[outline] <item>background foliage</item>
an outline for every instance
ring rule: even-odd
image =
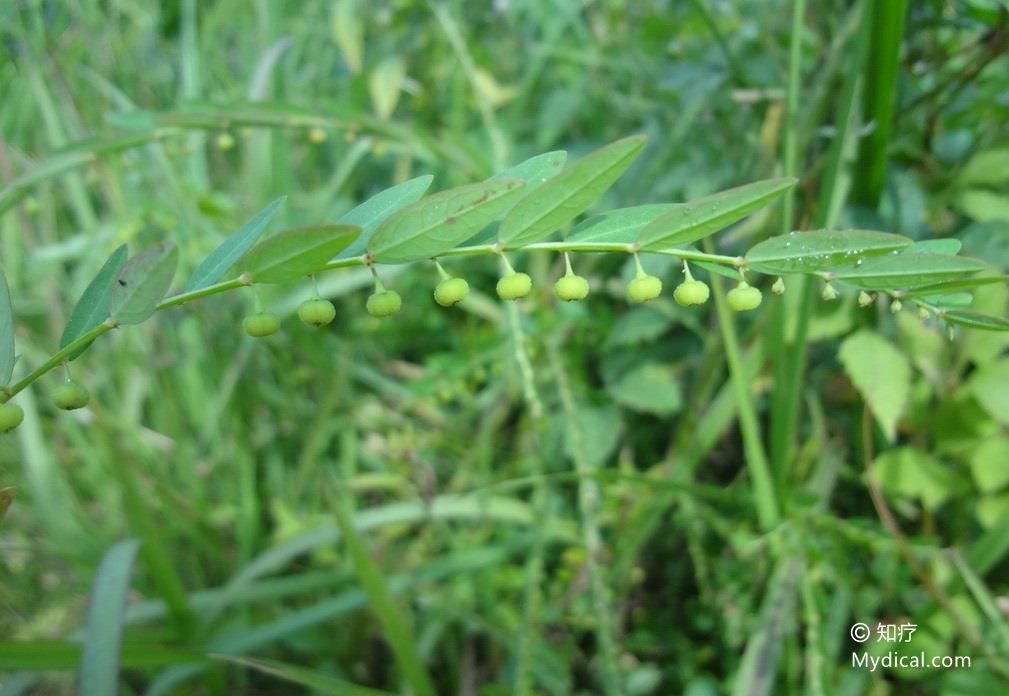
[[[0,483],[18,488],[0,531],[0,694],[103,692],[101,657],[116,651],[86,618],[91,587],[116,593],[116,566],[137,557],[122,637],[123,693],[293,693],[271,670],[327,693],[357,693],[346,682],[392,691],[425,681],[389,651],[416,651],[437,693],[999,693],[1007,688],[1009,528],[1008,334],[946,329],[906,311],[860,310],[853,295],[810,305],[807,379],[801,386],[794,449],[767,441],[783,520],[769,531],[758,525],[716,311],[680,309],[669,297],[628,308],[621,287],[633,270],[623,254],[578,257],[595,291],[586,303],[559,306],[548,291],[562,264],[553,254],[518,257],[537,288],[531,301],[504,307],[492,297],[498,269],[489,257],[451,261],[475,291],[459,310],[443,311],[429,297],[437,275],[426,265],[395,268],[384,276],[406,299],[395,321],[376,321],[362,310],[371,277],[360,267],[319,277],[320,291],[338,302],[338,321],[320,332],[287,320],[282,335],[258,344],[239,332],[252,298],[238,291],[163,313],[141,328],[113,332],[73,366],[95,396],[88,410],[58,415],[45,396],[57,373],[17,396],[26,423],[0,440]],[[0,6],[4,61],[0,62],[0,253],[15,305],[20,359],[35,366],[53,352],[75,300],[113,249],[170,240],[178,244],[182,278],[228,233],[281,194],[289,196],[273,227],[328,223],[382,188],[430,172],[435,190],[479,180],[541,151],[567,149],[571,160],[632,132],[650,136],[644,154],[594,209],[684,200],[788,172],[790,152],[801,181],[792,204],[767,209],[715,239],[718,253],[737,253],[781,229],[817,227],[827,199],[839,226],[886,230],[921,240],[954,236],[967,254],[1009,268],[1009,93],[1006,6],[994,0],[910,2],[903,39],[894,22],[871,24],[877,4],[811,0],[794,25],[798,85],[793,119],[786,108],[794,5],[789,2],[536,1],[454,2],[47,2],[22,0]],[[768,441],[784,347],[778,338],[800,310],[800,286],[737,320],[749,390]],[[850,668],[852,622],[917,622],[912,650],[974,656],[972,669],[864,671]],[[866,43],[868,83],[855,83],[854,138],[838,137],[846,84]],[[312,288],[306,281],[265,291],[264,303],[288,319]],[[1006,287],[977,289],[971,307],[1006,316]],[[158,140],[121,149],[140,124],[165,126]],[[891,102],[895,116],[889,138],[880,138],[871,121]],[[310,670],[222,661],[219,654],[280,661]],[[646,257],[648,268],[674,283],[675,260]],[[894,82],[875,79],[888,47],[898,67]],[[822,198],[832,161],[844,164],[832,191]],[[89,636],[79,675],[81,630]]]

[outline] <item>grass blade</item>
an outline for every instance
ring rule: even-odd
[[[79,696],[112,696],[117,693],[123,620],[133,565],[139,548],[139,541],[129,539],[118,543],[106,552],[98,568],[92,589],[85,632],[85,640],[80,669]]]
[[[15,360],[15,342],[13,322],[13,309],[8,285],[4,273],[0,269],[0,387],[8,385],[13,375]]]
[[[360,686],[342,679],[301,667],[274,660],[222,655],[214,655],[215,658],[241,665],[278,678],[284,681],[303,686],[315,692],[337,696],[393,696],[391,692]]]

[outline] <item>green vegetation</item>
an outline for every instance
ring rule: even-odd
[[[0,33],[11,58],[0,66],[0,177],[0,597],[0,694],[557,694],[1000,693],[1009,688],[1009,284],[1009,7],[999,0],[696,2],[393,1],[56,3],[27,0],[0,9]],[[857,667],[854,654],[970,655],[970,668]],[[916,625],[910,642],[878,641],[879,624]],[[856,641],[855,623],[870,626],[870,642]]]

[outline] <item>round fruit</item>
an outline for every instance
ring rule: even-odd
[[[759,289],[751,286],[744,281],[738,285],[727,293],[727,300],[730,308],[736,311],[748,311],[757,308],[761,303],[762,299],[762,295]]]
[[[496,286],[497,293],[501,299],[508,300],[515,300],[520,299],[526,296],[530,293],[532,286],[531,278],[528,274],[520,272],[514,272],[500,278]]]
[[[578,301],[583,299],[588,295],[589,289],[589,283],[584,277],[572,274],[563,276],[557,280],[554,286],[555,295],[561,300],[566,301]]]
[[[54,391],[52,396],[54,404],[60,409],[65,410],[74,410],[82,408],[88,404],[90,400],[90,395],[87,389],[78,383],[73,381],[67,381]]]
[[[23,411],[20,406],[10,403],[0,404],[0,433],[5,433],[10,431],[17,427],[22,422],[24,415]]]
[[[450,307],[460,302],[466,297],[469,291],[469,286],[466,280],[462,278],[447,278],[438,284],[434,292],[434,298],[437,303],[444,307]]]
[[[246,333],[250,336],[259,338],[269,336],[277,332],[280,326],[280,319],[274,314],[266,312],[260,312],[246,317],[243,321],[243,327]]]
[[[627,287],[627,293],[628,299],[632,302],[639,303],[648,301],[658,296],[662,290],[662,282],[658,277],[649,275],[641,275],[631,280]]]
[[[396,313],[401,307],[402,302],[399,294],[394,291],[384,290],[376,292],[369,296],[366,305],[367,312],[375,317],[386,317]]]
[[[336,314],[336,309],[332,302],[324,299],[314,299],[303,302],[298,309],[298,316],[304,323],[312,326],[319,327],[330,324],[334,319]]]
[[[218,135],[216,141],[217,147],[222,150],[231,150],[235,145],[235,138],[229,133],[225,132]]]
[[[680,284],[674,291],[674,298],[679,305],[688,306],[702,304],[708,300],[710,293],[708,286],[704,282],[694,279],[689,279]]]

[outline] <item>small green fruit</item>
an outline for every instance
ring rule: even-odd
[[[782,277],[778,277],[773,284],[771,289],[774,293],[778,295],[782,295],[785,291],[785,284]]]
[[[243,327],[246,333],[250,336],[259,338],[269,336],[274,334],[279,330],[280,324],[279,318],[274,314],[266,312],[260,312],[246,317],[243,321]]]
[[[858,303],[860,307],[866,307],[870,305],[874,302],[875,297],[863,290],[859,292],[858,299]]]
[[[235,138],[229,133],[225,132],[218,135],[216,141],[217,147],[222,150],[231,150],[235,145]]]
[[[304,323],[312,326],[319,327],[330,324],[334,319],[336,314],[336,309],[332,302],[324,299],[314,299],[303,302],[298,310],[298,316]]]
[[[743,281],[727,293],[727,300],[730,308],[736,311],[747,311],[755,309],[761,304],[762,296],[760,290]]]
[[[10,403],[0,404],[0,433],[6,433],[16,428],[23,421],[24,413],[20,406]]]
[[[506,275],[499,279],[496,286],[497,293],[501,299],[508,300],[518,300],[528,295],[532,288],[531,278],[528,274],[520,272],[514,272]]]
[[[554,286],[555,295],[561,300],[570,302],[583,300],[589,294],[589,284],[586,278],[573,274],[563,276],[557,280]]]
[[[396,291],[384,290],[376,292],[369,296],[366,305],[367,312],[375,317],[386,317],[396,313],[401,307],[402,301],[400,296]]]
[[[828,283],[823,288],[821,294],[821,298],[825,301],[831,301],[837,298],[838,294],[836,290],[832,285]]]
[[[674,291],[674,298],[676,302],[682,306],[687,306],[703,304],[708,300],[710,293],[709,287],[704,282],[694,279],[688,279],[676,287]]]
[[[465,298],[469,291],[469,286],[466,280],[462,278],[447,278],[438,284],[434,292],[434,298],[437,303],[444,307],[450,307],[457,304]]]
[[[627,287],[627,294],[628,298],[631,302],[640,303],[648,301],[658,296],[662,290],[662,282],[658,277],[649,275],[641,275],[631,280]]]
[[[59,409],[66,410],[76,410],[84,407],[90,402],[90,395],[87,389],[78,383],[71,380],[68,380],[54,391],[52,396],[53,402]]]
[[[902,307],[902,302],[898,299],[894,299],[890,306],[891,313],[896,314],[901,311]]]

